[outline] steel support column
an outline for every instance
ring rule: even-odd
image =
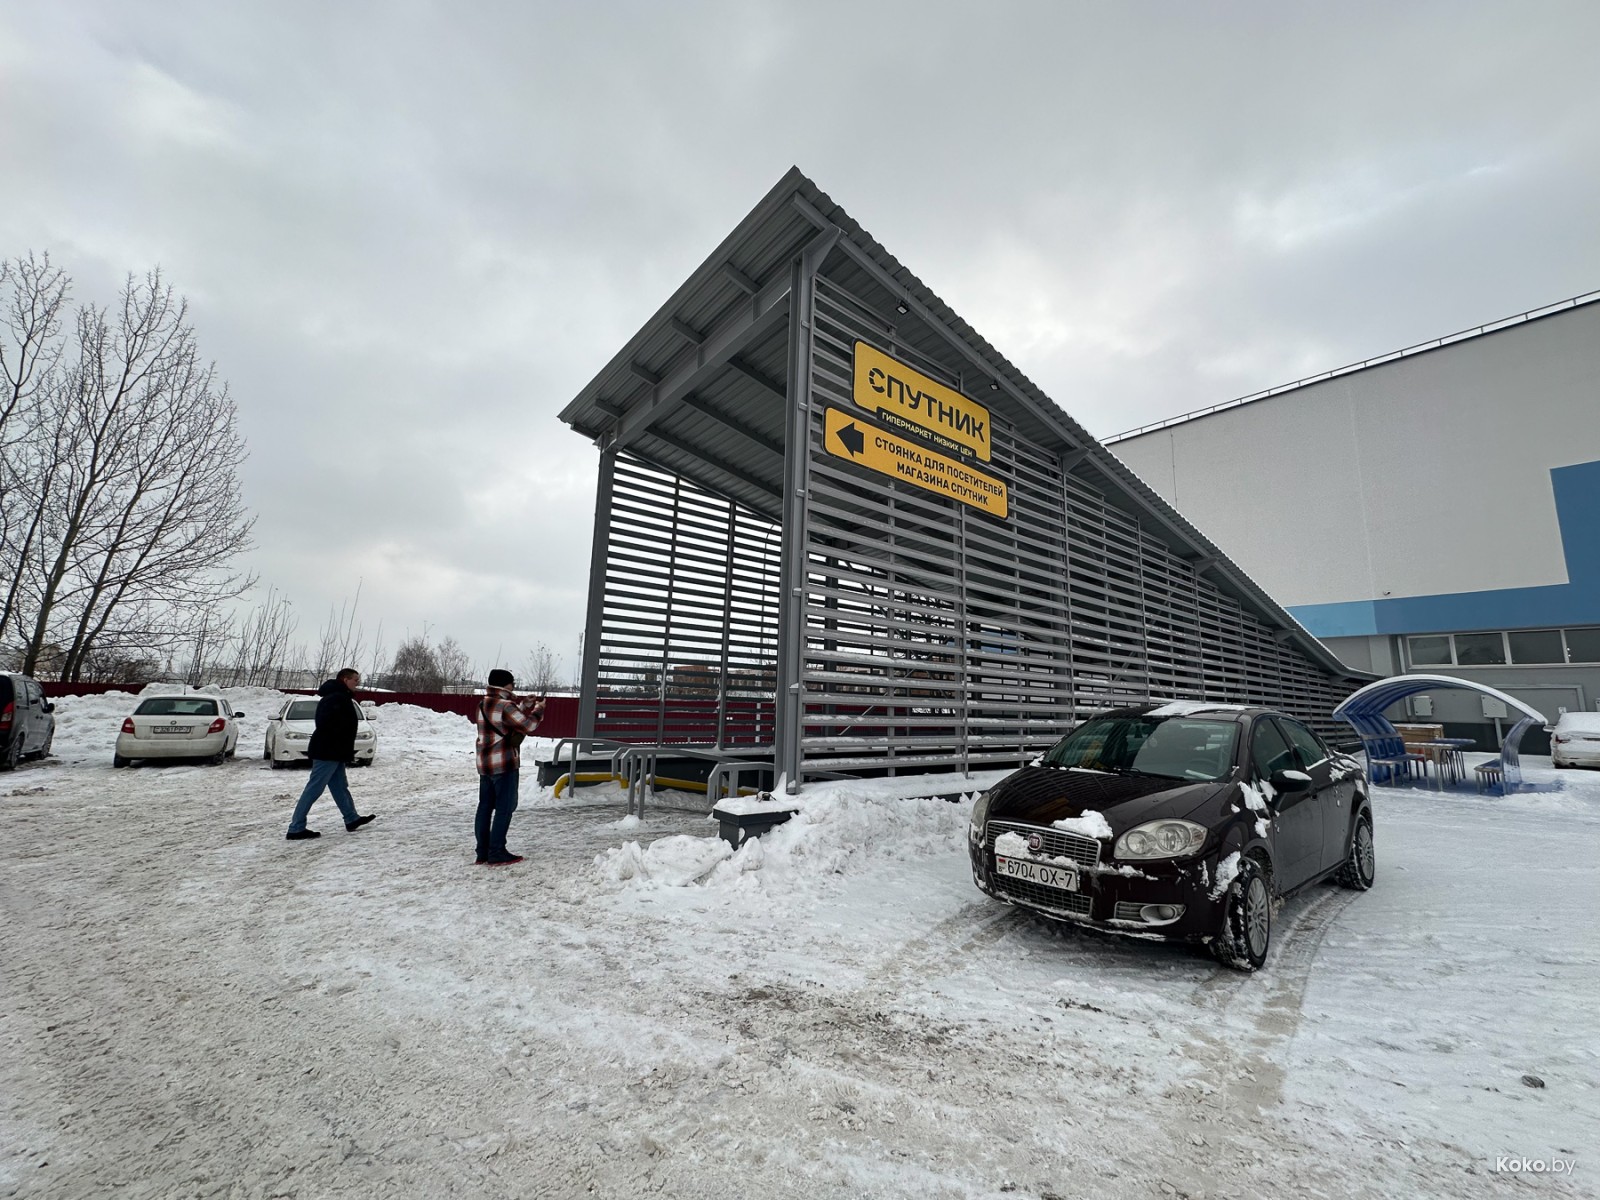
[[[616,452],[608,448],[601,451],[599,463],[583,649],[577,735],[582,738],[594,738],[606,589],[606,568],[611,520],[611,512]]]
[[[782,510],[782,527],[775,744],[776,788],[793,795],[800,786],[800,748],[805,702],[802,674],[805,616],[807,483],[810,454],[811,329],[817,261],[808,254],[800,256],[792,267],[787,394],[787,423]]]

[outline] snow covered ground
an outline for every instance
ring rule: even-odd
[[[1036,919],[983,897],[968,875],[963,829],[970,803],[885,798],[882,787],[819,793],[795,820],[732,855],[702,815],[656,808],[629,820],[614,788],[557,800],[527,785],[510,843],[530,860],[513,868],[473,868],[471,727],[465,720],[394,705],[380,709],[378,765],[350,774],[359,807],[379,820],[350,836],[325,798],[312,813],[317,842],[282,839],[303,773],[270,770],[257,756],[274,692],[233,692],[246,717],[239,759],[224,766],[109,767],[126,696],[61,700],[55,759],[0,777],[0,1197],[488,1196],[855,1197],[1588,1196],[1600,1194],[1600,941],[1597,937],[1600,773],[1527,770],[1542,792],[1506,799],[1381,788],[1376,795],[1379,884],[1362,896],[1324,885],[1284,906],[1267,971],[1245,977],[1183,948],[1113,939]]]

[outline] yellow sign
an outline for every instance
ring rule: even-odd
[[[990,410],[861,341],[854,342],[853,402],[878,415],[888,423],[921,435],[958,454],[990,460]]]
[[[833,455],[1000,517],[1008,517],[1008,493],[1005,483],[974,470],[963,463],[932,452],[919,443],[910,442],[857,419],[842,410],[829,407],[825,412],[824,448]]]

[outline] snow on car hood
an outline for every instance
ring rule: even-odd
[[[1232,786],[1231,779],[1195,783],[1161,776],[1107,774],[1092,770],[1025,766],[990,789],[989,819],[1048,825],[1099,813],[1112,837],[1143,822],[1165,816],[1185,816]]]

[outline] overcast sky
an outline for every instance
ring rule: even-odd
[[[110,301],[123,275],[159,265],[190,302],[202,349],[229,382],[250,448],[244,497],[259,518],[250,568],[293,599],[307,636],[361,584],[360,618],[393,646],[406,632],[456,637],[483,666],[497,654],[514,667],[542,640],[573,665],[582,622],[597,454],[555,416],[784,172],[796,164],[1076,419],[1100,436],[1600,288],[1600,92],[1593,83],[1600,3],[1569,3],[995,3],[674,3],[174,2],[0,0],[0,257],[45,250],[74,276],[79,300]]]

